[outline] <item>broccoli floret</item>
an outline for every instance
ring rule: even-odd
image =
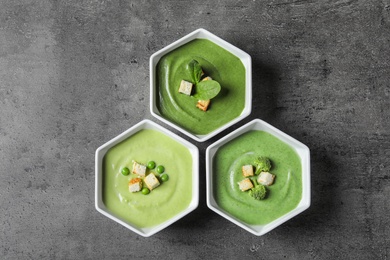
[[[264,185],[259,184],[255,184],[256,186],[252,188],[249,192],[249,195],[255,199],[258,200],[263,200],[265,198],[267,191]]]
[[[256,169],[255,174],[257,175],[262,172],[269,172],[271,168],[271,164],[270,160],[266,157],[260,156],[262,157],[258,157],[254,162]]]

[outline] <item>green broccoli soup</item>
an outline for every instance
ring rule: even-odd
[[[264,131],[253,130],[243,134],[229,142],[219,148],[213,160],[213,184],[214,196],[217,203],[222,209],[237,218],[249,224],[261,225],[269,223],[287,213],[296,207],[299,203],[302,197],[302,177],[301,162],[299,156],[290,146],[271,134]],[[274,182],[269,186],[265,186],[267,196],[256,199],[253,198],[250,190],[245,191],[241,190],[238,183],[245,179],[244,173],[248,165],[255,167],[256,162],[264,167],[264,163],[257,158],[269,158],[272,166],[269,175],[275,175]],[[251,178],[257,178],[256,173]]]
[[[245,68],[240,59],[234,55],[210,41],[206,39],[196,39],[170,52],[161,58],[157,65],[156,76],[157,97],[156,98],[159,111],[163,117],[194,134],[207,134],[222,126],[240,115],[244,109],[245,103]],[[189,89],[187,95],[179,91],[182,80],[194,83],[191,79],[191,72],[188,68],[188,64],[193,60],[197,61],[202,69],[204,77],[210,77],[221,85],[220,92],[208,102],[206,109],[204,104],[200,104],[196,95],[200,88]],[[195,92],[195,96],[190,94]]]
[[[109,149],[103,158],[103,201],[108,210],[113,214],[126,222],[141,228],[154,226],[162,223],[186,209],[192,200],[192,156],[187,148],[170,137],[156,130],[144,129]],[[151,179],[150,173],[155,175]]]

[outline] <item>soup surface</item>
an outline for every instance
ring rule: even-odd
[[[213,160],[213,187],[215,200],[220,207],[231,215],[249,224],[256,224],[260,225],[269,223],[287,213],[296,207],[299,203],[302,197],[302,174],[300,158],[294,150],[287,144],[280,140],[276,137],[264,131],[252,130],[232,140],[219,148]],[[271,160],[272,166],[270,172],[276,176],[273,185],[267,187],[267,197],[263,200],[256,200],[249,196],[248,192],[244,192],[240,190],[237,183],[243,179],[241,167],[247,164],[253,164],[254,160],[261,155],[267,157]]]
[[[108,150],[103,160],[103,201],[108,210],[126,222],[141,228],[154,226],[164,222],[186,209],[190,204],[192,197],[192,156],[187,148],[170,137],[158,131],[149,129],[144,129],[116,145]],[[137,192],[133,193],[129,192],[128,184],[131,179],[138,176],[131,173],[127,176],[121,175],[121,168],[126,167],[132,170],[132,160],[146,165],[150,161],[155,161],[157,165],[163,165],[165,168],[165,173],[169,175],[169,180],[165,182],[160,181],[161,185],[153,190],[147,195]],[[152,172],[158,175],[155,170],[147,170],[147,174]]]
[[[164,55],[157,65],[156,76],[158,98],[156,97],[158,110],[163,117],[194,134],[207,134],[229,122],[241,114],[245,105],[245,69],[240,59],[234,55],[210,41],[205,39],[196,39]],[[217,96],[211,100],[211,104],[206,112],[201,110],[196,107],[197,99],[178,92],[181,80],[191,81],[191,77],[186,70],[186,66],[192,60],[198,61],[206,75],[219,82],[221,86],[221,90]]]

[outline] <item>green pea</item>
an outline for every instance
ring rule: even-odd
[[[122,167],[121,173],[125,176],[129,175],[130,171],[129,168],[125,167],[123,169]]]
[[[156,165],[157,164],[153,161],[149,161],[147,165],[148,168],[150,169],[154,169]]]
[[[157,167],[157,172],[160,174],[164,172],[165,170],[164,166],[160,165]]]
[[[162,176],[161,174],[161,179],[164,183],[165,182],[169,180],[169,176],[167,174],[163,174]]]
[[[150,190],[148,188],[144,187],[144,189],[143,187],[141,191],[142,193],[142,194],[146,195],[150,193]]]

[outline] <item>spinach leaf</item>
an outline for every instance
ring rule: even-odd
[[[220,85],[217,81],[213,80],[207,80],[205,81],[201,81],[196,84],[196,89],[195,87],[196,92],[194,96],[196,98],[200,100],[206,100],[214,98],[220,91],[221,90],[221,86]]]
[[[191,60],[189,64],[187,65],[187,69],[189,72],[192,80],[194,84],[198,83],[200,81],[202,74],[202,69],[199,63],[195,60]]]

